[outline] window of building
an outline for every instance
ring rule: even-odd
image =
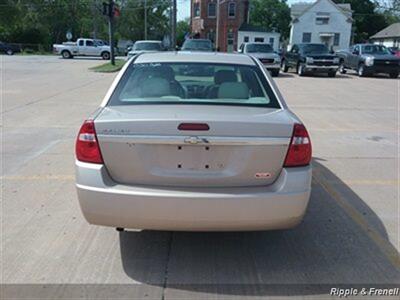
[[[194,4],[194,9],[193,7],[194,13],[194,17],[200,17],[200,4],[201,3],[197,2],[195,3]]]
[[[234,18],[236,14],[236,3],[234,2],[230,2],[228,5],[228,17],[230,18]]]
[[[260,37],[255,37],[254,40],[254,42],[259,42],[263,43],[264,42],[264,38]]]
[[[302,42],[305,43],[310,43],[311,41],[311,33],[309,32],[304,32],[302,38]]]
[[[244,39],[245,44],[246,43],[249,42],[249,36],[245,36]]]
[[[329,17],[316,17],[316,25],[325,25],[329,23]]]
[[[272,47],[274,44],[274,39],[275,38],[271,37],[269,39],[269,43]]]
[[[216,16],[216,4],[214,3],[209,3],[208,6],[208,17],[213,18],[217,17]]]
[[[333,45],[335,46],[339,46],[340,42],[340,33],[335,33],[334,36],[334,40]]]

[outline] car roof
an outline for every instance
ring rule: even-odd
[[[300,43],[296,45],[303,47],[301,46],[314,45],[324,45],[325,47],[325,44],[321,43]]]
[[[246,42],[243,44],[262,44],[271,45],[269,43],[263,42]]]
[[[200,41],[205,42],[203,41],[211,42],[211,40],[207,39],[187,39],[186,41],[185,39],[185,43],[187,41]]]
[[[139,40],[134,43],[162,43],[161,41],[155,40]]]
[[[246,55],[238,54],[227,53],[209,52],[195,52],[197,51],[189,52],[182,51],[180,52],[176,52],[168,51],[170,52],[144,53],[139,55],[134,61],[134,63],[142,63],[165,62],[182,62],[205,63],[224,63],[228,64],[251,65],[257,65],[252,58]]]

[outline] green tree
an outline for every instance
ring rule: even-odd
[[[290,21],[291,23],[290,9],[288,5],[286,0],[254,0],[250,2],[250,22],[251,24],[263,27],[269,30],[275,30],[281,33],[282,38],[287,38],[289,35]]]
[[[187,19],[177,22],[177,45],[180,46],[183,44],[185,37],[186,33],[190,33],[191,28],[190,27],[190,21],[188,17]]]
[[[369,37],[389,25],[388,21],[384,14],[379,9],[378,1],[368,0],[333,0],[337,3],[350,3],[351,7],[353,11],[353,19],[354,43],[367,41]]]
[[[116,32],[119,37],[132,40],[137,40],[144,39],[144,16],[145,8],[143,0],[131,0],[127,1],[121,1],[120,9],[121,11],[121,16],[116,21]],[[166,0],[147,0],[146,6],[147,16],[147,32],[148,39],[162,39],[165,34],[169,31],[169,24],[168,11],[170,2]]]

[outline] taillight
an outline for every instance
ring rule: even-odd
[[[93,163],[102,164],[103,160],[101,154],[93,120],[86,120],[81,127],[77,138],[76,145],[76,157],[79,161]]]
[[[289,147],[284,164],[284,167],[291,167],[304,166],[309,164],[311,160],[312,154],[312,148],[310,138],[306,129],[304,125],[300,124],[295,124],[293,130],[291,141]]]

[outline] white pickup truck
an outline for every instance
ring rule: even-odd
[[[105,60],[109,60],[111,55],[110,54],[110,46],[104,44],[101,40],[97,40],[84,38],[79,38],[75,43],[71,42],[67,42],[62,44],[53,44],[53,52],[61,55],[64,59],[72,58],[75,56],[96,56],[101,57]]]

